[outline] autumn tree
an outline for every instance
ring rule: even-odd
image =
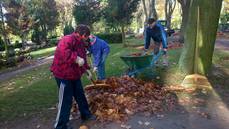
[[[27,8],[25,6],[25,2],[23,1],[19,2],[15,0],[11,0],[6,4],[5,8],[7,13],[5,14],[6,22],[9,27],[11,33],[20,37],[24,46],[25,46],[26,40],[26,38],[31,28],[33,23],[33,19],[32,18],[29,14]]]

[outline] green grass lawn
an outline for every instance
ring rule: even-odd
[[[8,120],[12,120],[24,116],[28,117],[34,114],[45,111],[54,106],[57,102],[57,87],[55,82],[49,70],[49,65],[45,65],[23,73],[11,79],[1,82],[0,83],[0,120],[3,121]],[[184,74],[180,73],[178,69],[178,61],[181,53],[181,49],[177,49],[175,50],[170,50],[168,56],[169,54],[169,58],[170,66],[167,68],[161,68],[161,67],[147,71],[145,71],[149,73],[154,72],[156,76],[160,76],[160,79],[155,79],[155,76],[150,77],[146,74],[139,75],[139,77],[148,79],[163,84],[170,85],[174,84],[178,84],[183,80]],[[106,70],[107,76],[118,76],[123,75],[127,67],[120,58],[121,55],[133,52],[141,51],[131,47],[123,48],[123,44],[111,44],[111,53],[110,53],[106,63]],[[31,53],[35,57],[41,57],[48,54],[52,55],[55,48],[51,48],[47,49],[41,50]],[[229,55],[229,52],[215,52],[213,60],[214,63],[219,63],[223,59]],[[82,80],[84,85],[90,83],[84,76]],[[229,68],[228,65],[221,62],[223,66]]]
[[[5,81],[0,83],[0,120],[11,120],[25,115],[29,117],[30,115],[38,113],[44,111],[53,106],[57,103],[57,89],[56,84],[49,70],[49,65],[45,65],[40,67],[26,72],[14,78]],[[106,68],[107,66],[107,76],[117,76],[121,75],[126,67],[119,57],[120,55],[128,53],[128,52],[137,51],[137,50],[130,48],[123,48],[121,44],[111,44],[111,52],[107,61]],[[55,48],[49,48],[51,49],[40,50],[33,53],[36,57],[41,57],[41,55],[45,55]],[[84,85],[91,83],[84,76],[82,80]]]
[[[53,55],[56,48],[57,47],[50,47],[52,48],[39,49],[41,50],[34,51],[29,54],[33,57],[32,58],[38,59],[37,58],[45,57]]]

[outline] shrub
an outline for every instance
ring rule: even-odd
[[[18,39],[17,41],[16,39],[14,46],[14,48],[22,48],[22,43],[19,43]]]
[[[45,32],[43,32],[38,29],[34,29],[34,30],[31,37],[31,41],[37,44],[38,45],[39,45],[43,42],[41,41],[44,41],[46,36]]]
[[[122,43],[122,33],[106,33],[108,34],[105,33],[103,34],[97,34],[95,35],[109,43]]]
[[[64,28],[64,35],[68,35],[74,32],[74,28],[69,24],[66,24]]]
[[[59,39],[57,38],[51,38],[53,39],[49,39],[49,45],[52,46],[56,46],[58,42]]]
[[[16,54],[14,49],[14,45],[10,44],[12,45],[8,45],[8,57],[12,57],[16,55],[14,54]]]

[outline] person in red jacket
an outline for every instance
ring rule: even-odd
[[[58,111],[55,124],[55,129],[69,129],[68,125],[71,107],[72,107],[72,98],[74,97],[78,105],[81,116],[82,121],[89,120],[94,120],[96,119],[94,115],[92,115],[89,109],[88,103],[86,98],[84,92],[80,78],[86,72],[88,76],[89,79],[91,79],[92,75],[90,71],[89,72],[89,67],[86,60],[86,53],[84,41],[87,40],[90,34],[90,29],[85,25],[78,25],[73,33],[69,35],[64,36],[59,42],[56,49],[54,56],[54,59],[50,69],[54,76],[56,80],[59,90],[59,98]]]

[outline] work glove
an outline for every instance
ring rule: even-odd
[[[84,59],[78,56],[77,55],[76,62],[80,67],[84,65],[85,62]]]
[[[90,70],[86,70],[87,74],[87,77],[90,81],[92,78],[92,72],[91,74]]]
[[[148,49],[144,49],[142,53],[143,56],[148,54]]]
[[[90,51],[87,50],[86,53],[87,56],[91,57],[91,55]]]
[[[98,67],[94,67],[93,70],[93,72],[97,72],[98,71]]]

